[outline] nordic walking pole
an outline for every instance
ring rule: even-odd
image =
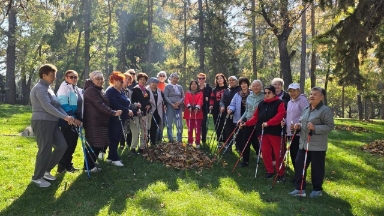
[[[84,138],[81,136],[80,136],[81,138],[83,151],[84,155],[84,158],[86,166],[88,178],[88,179],[92,178],[90,176],[90,172],[88,163],[86,151],[86,147],[84,142]],[[79,128],[78,132],[79,134],[81,133]]]
[[[164,131],[160,130],[159,126],[156,120],[156,119],[153,114],[155,113],[152,113],[152,117],[157,127],[157,128],[160,132],[161,133]],[[165,142],[165,141],[164,137],[162,137],[164,142]]]
[[[219,142],[222,137],[224,129],[226,125],[227,119],[229,118],[230,114],[227,114],[225,118],[225,119],[222,130],[219,137]]]
[[[214,135],[214,133],[217,131],[218,127],[219,124],[217,123],[220,122],[221,117],[221,113],[219,113],[218,118],[217,117],[214,127],[215,125],[214,129],[215,130],[211,132],[211,136],[210,138],[209,145],[211,145]],[[217,139],[217,136],[216,137]],[[219,143],[219,140],[218,141]]]
[[[255,123],[255,125],[250,135],[250,136],[247,141],[239,157],[239,158],[234,166],[232,171],[233,173],[236,168],[240,160],[241,159],[246,148],[249,143],[250,140],[256,128],[257,123],[256,125]]]
[[[280,164],[279,168],[277,172],[278,173],[281,169],[284,161],[287,157],[290,150],[290,147],[296,134],[296,130],[295,129],[291,138],[290,142],[284,155],[284,157]],[[273,183],[270,189],[271,190],[272,190],[277,180],[277,176],[279,175],[276,175]]]
[[[308,149],[309,144],[311,135],[312,135],[312,131],[311,130],[308,134],[307,139],[306,150],[305,155],[304,162],[303,166],[302,179],[300,187],[300,196],[299,196],[301,200],[302,190],[302,189],[304,181],[305,176],[306,164],[307,159]]]
[[[122,130],[124,137],[125,141],[127,136],[127,135],[123,125],[122,120],[120,116],[118,116],[119,120],[121,124]],[[133,173],[133,175],[135,175],[135,171],[134,169],[132,160],[130,160]],[[125,146],[121,154],[123,154],[123,153],[126,148],[126,146]],[[129,156],[128,157],[129,159]]]
[[[256,167],[255,172],[255,179],[257,176],[258,169],[260,157],[262,144],[262,141],[264,133],[264,127],[262,124],[262,131],[260,139],[260,145],[258,155]]]
[[[223,147],[222,145],[220,149],[216,148],[215,150],[219,149],[218,150],[218,152],[215,151],[214,153],[215,155],[213,159],[212,160],[212,161],[216,159],[216,157],[220,154],[221,150],[225,147],[227,142],[228,142],[232,135],[235,131],[237,128],[236,126],[235,128],[228,137],[226,141],[224,142]]]
[[[225,145],[225,149],[221,157],[219,158],[218,159],[218,163],[224,155],[228,150],[229,149],[231,149],[233,144],[236,144],[236,139],[237,135],[240,130],[240,127],[236,126],[237,130],[234,135],[230,143],[226,146]]]

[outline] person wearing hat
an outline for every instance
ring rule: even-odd
[[[134,87],[138,84],[136,80],[136,73],[134,69],[130,69],[125,73],[129,73],[132,77],[132,81],[130,85],[128,87],[129,90],[133,90]]]
[[[277,159],[275,167],[278,175],[278,181],[284,181],[284,173],[285,169],[284,165],[279,171],[279,168],[282,158],[279,157],[280,151],[281,122],[286,114],[285,106],[283,101],[279,99],[275,92],[275,87],[271,85],[264,88],[264,94],[265,96],[263,101],[259,103],[259,104],[251,119],[241,124],[241,127],[246,126],[253,126],[256,124],[256,135],[264,134],[262,136],[261,150],[263,154],[263,159],[265,167],[267,172],[265,176],[267,178],[272,178],[274,174],[274,169],[272,159],[272,153]]]
[[[298,123],[300,121],[300,117],[303,109],[309,106],[308,100],[304,94],[301,94],[300,85],[297,83],[291,83],[288,88],[288,92],[291,98],[287,106],[287,113],[286,120],[282,122],[282,126],[287,125],[286,130],[287,138],[292,140],[290,148],[290,155],[293,166],[295,170],[295,161],[299,145],[300,136],[298,132],[297,131],[295,137],[292,138],[294,131],[293,126],[294,128],[294,124]]]
[[[163,111],[164,103],[164,95],[162,91],[158,88],[159,80],[155,77],[151,77],[148,82],[149,86],[147,86],[147,90],[149,91],[151,108],[150,111],[149,117],[151,120],[147,122],[150,122],[150,137],[151,145],[155,145],[156,144],[157,132],[159,130],[162,136],[163,126],[163,119],[164,109]]]
[[[227,89],[224,90],[223,95],[220,101],[220,112],[222,113],[221,120],[222,121],[226,123],[223,125],[224,129],[224,133],[220,133],[224,141],[228,139],[228,135],[230,135],[235,128],[236,125],[233,122],[233,113],[229,114],[227,114],[227,109],[231,102],[235,94],[239,92],[241,88],[238,84],[238,80],[236,76],[229,76],[228,81],[229,85]],[[225,122],[227,115],[229,119]],[[230,152],[233,149],[229,149]]]

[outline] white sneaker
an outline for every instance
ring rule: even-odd
[[[105,153],[104,152],[100,152],[98,156],[99,159],[101,160],[105,159],[104,158]]]
[[[32,179],[31,182],[35,183],[37,186],[44,188],[48,187],[52,184],[42,178],[39,179],[35,180]]]
[[[106,159],[107,164],[108,163],[111,163],[113,161],[109,159]]]
[[[89,171],[94,173],[97,172],[101,171],[101,168],[93,167],[95,168],[90,169]],[[84,171],[87,172],[86,168]]]
[[[198,144],[196,144],[196,149],[199,149],[200,147],[200,145]]]
[[[45,172],[44,176],[43,177],[44,179],[52,181],[56,180],[56,177],[51,175],[50,172]]]
[[[112,161],[111,163],[116,166],[120,166],[120,167],[124,166],[124,163],[123,165],[121,161]]]

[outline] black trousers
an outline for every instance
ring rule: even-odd
[[[70,170],[72,168],[73,164],[72,165],[73,154],[76,148],[78,139],[78,134],[75,130],[75,129],[70,126],[66,127],[61,127],[61,131],[67,143],[67,148],[64,154],[59,162],[58,167],[60,169],[66,169]]]
[[[157,110],[155,110],[154,114],[153,112],[153,117],[151,119],[150,136],[151,145],[155,145],[156,143],[157,137],[158,125],[160,123],[161,119],[159,115]],[[154,119],[155,117],[156,121]],[[160,125],[159,126],[160,128]]]
[[[106,151],[102,149],[104,148],[92,147],[92,150],[91,150],[88,146],[85,154],[87,163],[88,163],[88,169],[90,170],[94,168],[95,166],[95,162],[97,161],[97,157],[101,151],[105,152]],[[85,161],[84,163],[84,168],[82,169],[86,170],[87,168]],[[93,153],[92,151],[93,150]]]
[[[292,141],[290,148],[290,155],[292,163],[294,169],[295,171],[296,164],[295,166],[295,161],[299,147],[300,136],[295,136],[293,140]],[[290,141],[291,137],[292,136],[288,136],[290,137],[287,137]]]
[[[325,172],[325,160],[326,152],[324,151],[308,151],[307,159],[306,164],[306,169],[304,177],[303,185],[302,189],[305,190],[306,188],[306,181],[305,181],[307,173],[307,169],[310,164],[311,166],[311,171],[313,190],[315,191],[319,191],[323,190],[322,186],[324,178]],[[300,191],[300,188],[302,180],[302,174],[304,163],[305,154],[306,150],[301,150],[299,149],[297,153],[296,159],[295,162],[296,166],[295,171],[295,188]]]
[[[236,150],[238,151],[242,151],[243,149],[243,147],[245,143],[244,142],[246,141],[243,141],[243,136],[244,132],[243,134],[244,130],[243,129],[239,129],[236,135],[235,142],[236,140],[235,147],[236,145]],[[236,127],[236,123],[232,123],[234,124],[234,128]]]
[[[216,141],[217,140],[220,142],[224,142],[225,140],[224,141],[223,137],[219,140],[221,131],[222,131],[225,117],[221,116],[220,120],[218,114],[213,114],[212,113],[215,126],[215,129],[217,137]],[[223,113],[222,115],[224,115]]]
[[[224,131],[222,135],[222,137],[224,141],[224,143],[227,139],[228,141],[227,145],[230,142],[234,134],[234,132],[231,136],[231,134],[235,128],[235,124],[233,122],[233,115],[229,115],[231,116],[226,120],[226,122],[224,126]],[[222,117],[224,120],[225,122],[226,114],[225,116],[223,112]]]
[[[242,148],[244,149],[243,156],[243,162],[249,162],[250,152],[250,146],[252,145],[256,153],[256,156],[259,152],[259,141],[255,130],[253,133],[252,132],[254,128],[254,126],[247,126],[243,127],[243,146]],[[249,138],[249,143],[246,145],[246,143],[248,140]],[[251,135],[252,134],[252,138],[251,136],[250,138]],[[246,146],[244,146],[245,144]]]
[[[201,141],[204,143],[206,143],[207,131],[207,127],[208,113],[203,111],[203,118],[201,126]]]

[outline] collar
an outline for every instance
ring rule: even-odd
[[[314,108],[315,109],[319,110],[324,105],[322,101]],[[311,108],[311,105],[309,106]],[[311,109],[312,110],[312,109]]]
[[[42,79],[41,78],[39,83],[43,85],[44,86],[49,87],[50,85],[46,80]]]

